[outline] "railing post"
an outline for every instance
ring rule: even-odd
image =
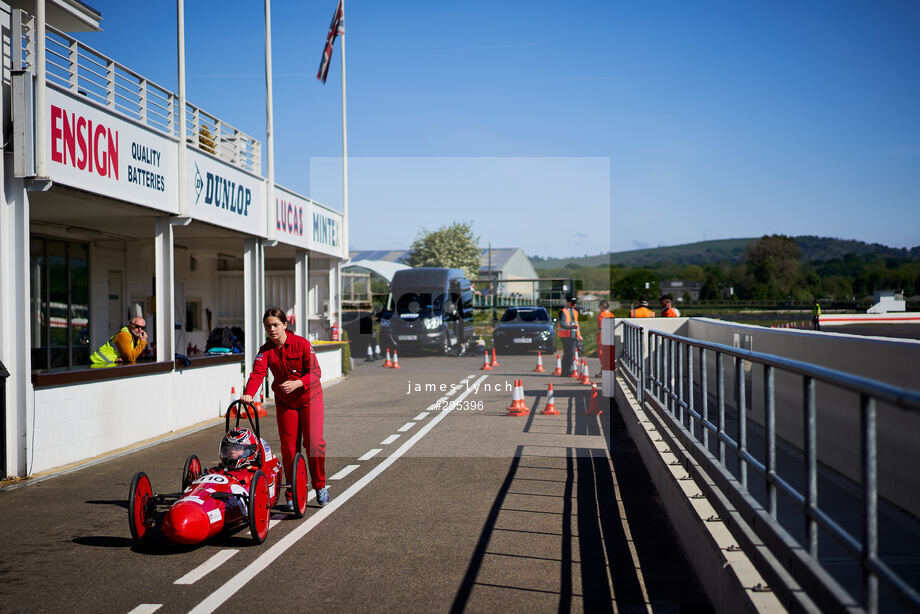
[[[765,482],[769,515],[775,519],[777,515],[777,502],[775,481],[776,473],[775,419],[775,388],[773,367],[769,365],[764,365],[764,383],[765,427],[764,433],[765,439]]]
[[[69,76],[68,83],[70,91],[74,93],[78,93],[79,72],[79,44],[76,40],[72,40],[69,46]]]
[[[683,404],[684,400],[683,372],[684,370],[682,345],[679,341],[675,341],[676,357],[677,366],[676,373],[676,402],[679,420],[681,425],[684,426],[684,408]]]
[[[716,376],[718,421],[717,428],[718,452],[720,465],[725,466],[725,444],[723,436],[725,428],[725,410],[724,387],[724,376],[723,353],[716,351],[716,366],[717,372]]]
[[[817,505],[817,477],[815,383],[813,377],[805,376],[803,386],[804,408],[804,439],[803,444],[805,455],[806,490],[805,495],[805,507],[806,543],[811,556],[817,560],[818,554],[818,542],[817,525],[813,513]]]
[[[646,376],[648,368],[648,347],[647,330],[641,327],[640,332],[639,365],[641,387],[639,389],[639,396],[640,408],[644,400],[644,392],[646,384]]]
[[[193,147],[200,148],[200,114],[199,110],[196,106],[193,110],[192,125],[193,134],[191,140]],[[182,141],[187,138],[186,134],[181,136]]]
[[[687,392],[688,420],[692,437],[696,439],[696,434],[694,419],[694,411],[695,407],[694,398],[693,350],[691,345],[686,345],[687,375]]]
[[[176,125],[175,96],[170,94],[167,101],[167,125],[168,133],[172,136],[176,136]],[[179,140],[179,146],[183,147],[185,146],[183,138],[180,135]],[[179,189],[183,189],[181,185]]]
[[[111,60],[107,62],[106,77],[106,105],[111,109],[115,108],[115,63]]]
[[[869,564],[875,560],[878,554],[877,468],[876,425],[875,399],[863,394],[860,398],[861,411],[863,510],[862,543],[861,558],[864,601],[866,611],[872,614],[878,613],[878,578],[871,570]]]
[[[147,79],[141,79],[139,85],[139,120],[143,123],[147,123]]]
[[[744,360],[739,357],[736,361],[736,371],[735,369],[736,383],[735,388],[737,392],[738,399],[736,404],[737,418],[737,429],[738,455],[740,479],[743,488],[747,491],[747,463],[743,456],[746,451],[746,384],[744,375]]]
[[[709,452],[709,429],[706,423],[709,422],[708,401],[708,370],[706,350],[700,347],[700,361],[701,367],[700,371],[701,389],[701,409],[703,446]]]

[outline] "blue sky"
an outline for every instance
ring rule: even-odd
[[[828,1],[786,2],[486,2],[388,3],[348,0],[346,6],[351,248],[406,248],[420,231],[459,221],[471,222],[483,245],[523,247],[529,255],[572,256],[722,238],[811,234],[877,242],[900,247],[920,245],[920,36],[920,3]],[[300,2],[276,0],[272,3],[276,182],[341,209],[340,49],[337,45],[326,86],[314,79],[335,1]],[[263,2],[186,0],[187,95],[190,101],[254,137],[265,140]],[[102,12],[104,32],[78,35],[89,45],[169,89],[176,90],[175,4],[90,0]]]

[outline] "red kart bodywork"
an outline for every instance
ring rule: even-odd
[[[259,435],[259,419],[254,407],[250,405],[247,417],[260,444],[257,457],[250,466],[233,470],[218,466],[203,471],[198,457],[192,454],[186,461],[182,477],[182,492],[177,495],[158,495],[153,493],[149,479],[144,472],[138,472],[131,483],[128,502],[129,526],[135,543],[144,540],[153,529],[160,525],[162,534],[168,541],[181,544],[196,544],[213,537],[223,531],[238,528],[248,522],[253,539],[261,544],[267,536],[271,507],[277,504],[282,487],[287,488],[291,496],[294,518],[302,518],[306,511],[307,489],[307,472],[305,460],[300,452],[294,456],[291,483],[282,484],[282,465],[269,446]],[[241,412],[233,410],[244,405],[241,401],[234,401],[227,410],[226,430],[230,431],[231,412],[239,425]],[[169,507],[163,515],[161,506],[168,503]]]
[[[249,521],[249,509],[247,499],[252,481],[259,470],[265,475],[267,482],[267,507],[272,507],[277,503],[280,491],[282,466],[266,443],[262,441],[263,454],[261,466],[232,471],[219,467],[211,468],[198,477],[182,494],[180,499],[170,507],[163,521],[162,530],[165,537],[170,541],[183,544],[195,544],[217,535],[225,528],[236,527]],[[260,506],[265,504],[257,499],[253,504]]]

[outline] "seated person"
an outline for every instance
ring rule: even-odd
[[[91,366],[96,367],[114,366],[119,363],[134,363],[147,346],[146,321],[140,317],[135,317],[129,324],[123,327],[93,353],[90,358]]]

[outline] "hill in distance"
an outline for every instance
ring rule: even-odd
[[[747,246],[758,238],[742,238],[706,241],[670,246],[633,250],[575,258],[549,258],[531,257],[535,269],[558,269],[570,264],[591,267],[609,264],[631,267],[648,267],[665,263],[677,265],[702,265],[724,261],[735,263],[745,260]],[[848,254],[862,255],[870,254],[886,257],[907,258],[920,260],[920,246],[909,249],[888,247],[882,244],[807,235],[793,237],[802,250],[802,260],[820,262],[844,257]]]

